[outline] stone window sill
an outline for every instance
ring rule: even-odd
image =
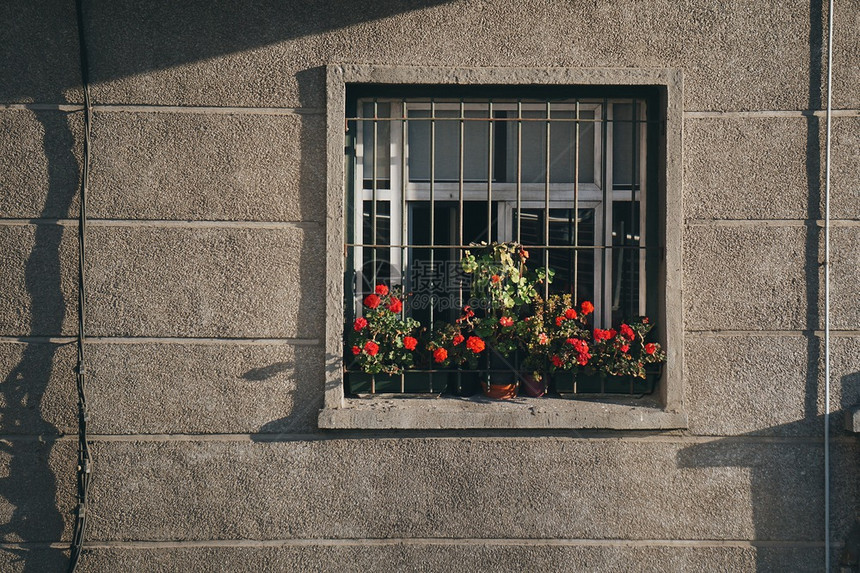
[[[637,430],[658,429],[663,430],[687,428],[686,413],[664,410],[654,397],[614,397],[610,399],[518,398],[508,401],[497,401],[479,397],[465,398],[447,397],[389,397],[379,395],[372,398],[345,398],[341,408],[325,408],[320,412],[319,427],[329,429],[595,429]]]

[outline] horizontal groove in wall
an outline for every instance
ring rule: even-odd
[[[289,338],[227,338],[199,337],[127,337],[94,336],[85,338],[85,343],[92,344],[185,344],[208,345],[224,345],[228,344],[243,345],[280,345],[313,346],[322,344],[320,339]],[[0,336],[0,342],[19,343],[41,343],[68,344],[76,342],[77,338],[71,337],[28,337]]]
[[[818,227],[824,228],[825,224],[824,219],[686,219],[686,225],[693,226],[734,227]],[[860,227],[860,219],[830,219],[831,227]]]
[[[685,111],[683,116],[687,119],[709,118],[771,118],[794,117],[817,117],[822,118],[826,117],[826,110],[758,110],[756,111]],[[860,117],[860,110],[852,109],[843,109],[839,110],[832,110],[832,117]]]
[[[364,547],[385,546],[516,546],[573,547],[665,547],[688,548],[792,548],[824,548],[824,541],[788,540],[761,540],[719,539],[697,540],[647,539],[561,539],[539,538],[399,538],[369,539],[343,538],[328,538],[261,540],[236,539],[232,540],[172,541],[86,541],[87,550],[112,549],[141,549],[208,548],[261,548],[329,546],[360,546]],[[0,548],[5,549],[27,548],[36,549],[66,549],[69,544],[53,543],[1,543]],[[832,548],[841,548],[843,543],[831,543]]]
[[[264,115],[302,115],[325,114],[325,108],[301,107],[257,107],[235,106],[205,106],[183,105],[176,106],[137,104],[95,104],[91,106],[94,111],[111,112],[129,112],[226,114],[230,115],[241,114]],[[688,110],[684,112],[684,117],[689,119],[708,118],[770,118],[793,117],[826,117],[826,110],[763,110],[729,111]],[[83,111],[83,105],[79,104],[18,103],[0,104],[0,110],[26,110]],[[836,109],[832,111],[832,117],[860,117],[860,109]]]
[[[80,104],[56,104],[38,103],[16,104],[8,104],[0,104],[0,111],[20,111],[24,110],[35,111],[50,111],[73,112],[83,111],[84,107]]]
[[[822,444],[822,438],[813,436],[717,436],[663,435],[656,434],[644,435],[628,434],[624,431],[590,430],[560,430],[556,432],[541,430],[505,430],[496,432],[485,430],[408,430],[402,431],[356,430],[334,431],[329,430],[324,433],[308,433],[206,434],[91,434],[87,437],[93,442],[226,442],[234,443],[281,442],[301,442],[343,440],[362,440],[395,441],[406,439],[448,440],[479,439],[488,441],[537,440],[549,439],[573,441],[585,441],[686,444],[722,443],[811,444]],[[833,436],[832,441],[838,441],[841,437]]]
[[[786,330],[782,331],[778,330],[686,330],[685,334],[693,336],[735,337],[748,336],[777,337],[806,338],[812,336],[819,338],[824,338],[824,330]],[[860,336],[860,330],[831,330],[830,335],[836,337],[856,337]]]
[[[228,106],[176,106],[132,104],[95,104],[90,107],[95,112],[168,113],[202,114],[221,115],[318,115],[326,113],[324,108],[296,107],[250,107]],[[55,104],[34,103],[30,104],[0,104],[0,111],[9,110],[54,111],[76,112],[83,111],[84,106],[79,104]]]
[[[321,227],[324,223],[312,221],[238,221],[216,220],[164,220],[142,219],[88,219],[86,224],[90,227],[128,227],[151,228],[224,228],[247,229],[284,229],[293,228],[312,229]],[[76,227],[80,222],[76,219],[54,218],[35,218],[31,219],[17,218],[0,218],[0,226],[58,225]]]
[[[683,435],[679,433],[637,435],[635,431],[581,430],[538,430],[531,430],[367,430],[327,430],[312,434],[304,433],[289,433],[179,434],[88,434],[88,442],[93,443],[241,443],[314,442],[356,440],[389,441],[412,440],[442,441],[471,439],[485,441],[540,441],[549,440],[579,442],[637,443],[693,445],[712,443],[746,445],[762,444],[779,445],[823,445],[823,438],[814,436],[773,436],[761,435],[711,436]],[[63,434],[0,434],[0,442],[54,442],[77,441],[77,433]],[[850,446],[857,444],[855,436],[845,435],[831,436],[831,443]]]

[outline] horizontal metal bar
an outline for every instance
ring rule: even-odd
[[[617,119],[606,119],[596,118],[592,119],[584,118],[519,118],[515,116],[511,117],[483,117],[471,118],[426,116],[428,117],[376,117],[369,116],[365,117],[351,117],[346,119],[346,121],[360,121],[365,122],[388,121],[407,121],[411,122],[424,121],[478,122],[535,122],[546,123],[550,122],[557,123],[630,123],[649,124],[647,123],[659,124],[665,122],[661,120]]]
[[[585,250],[606,249],[622,249],[649,250],[662,249],[662,246],[617,245],[616,246],[608,245],[593,246],[573,245],[521,245],[527,250],[535,249],[560,250],[568,250],[581,249]],[[383,248],[401,248],[424,249],[479,249],[487,247],[489,245],[461,245],[453,244],[419,245],[397,244],[374,244],[346,243],[346,247]]]

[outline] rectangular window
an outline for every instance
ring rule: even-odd
[[[656,238],[655,155],[649,148],[649,100],[641,97],[543,97],[527,92],[520,97],[411,97],[354,96],[347,119],[346,276],[346,324],[361,316],[365,297],[380,283],[410,293],[402,312],[432,329],[441,322],[454,322],[469,299],[469,284],[458,265],[464,251],[479,242],[517,242],[529,249],[529,267],[554,270],[554,282],[543,285],[543,296],[568,293],[575,302],[594,301],[593,327],[604,328],[639,315],[657,315],[656,288],[660,251]],[[346,394],[393,392],[440,392],[446,389],[435,384],[430,366],[425,380],[412,385],[404,377],[379,383],[376,377],[357,376],[347,371]],[[587,387],[574,389],[575,393],[643,393],[643,388]],[[347,347],[344,359],[349,365],[352,353]]]

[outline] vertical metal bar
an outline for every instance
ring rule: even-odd
[[[465,137],[465,105],[462,98],[459,103],[460,118],[459,123],[459,164],[458,168],[459,224],[459,240],[458,244],[462,246],[464,243],[464,153]],[[460,304],[462,307],[462,290],[461,288],[460,299]],[[461,248],[458,255],[462,257],[463,252]]]
[[[463,258],[464,251],[462,247],[464,244],[464,175],[465,119],[465,105],[462,98],[459,103],[460,120],[459,121],[459,154],[458,177],[458,244],[461,248],[458,249],[458,261]],[[461,281],[458,284],[458,309],[463,308],[463,285]],[[462,374],[458,369],[457,378],[457,393],[462,394]],[[458,271],[457,276],[461,276]]]
[[[521,205],[522,191],[522,100],[517,100],[517,115],[518,119],[517,126],[517,168],[516,191],[517,217],[516,223],[517,227],[516,242],[521,244],[521,231],[522,209]]]
[[[603,278],[602,276],[601,309],[601,316],[604,323],[611,323],[611,304],[609,304],[611,296],[611,265],[607,264],[607,255],[612,256],[612,239],[610,214],[612,210],[610,202],[612,196],[609,187],[611,183],[610,175],[607,171],[607,159],[608,147],[607,143],[608,127],[608,100],[604,97],[601,112],[601,148],[602,193],[603,211],[603,246],[601,250]]]
[[[493,144],[494,134],[493,109],[493,103],[491,99],[488,104],[488,170],[487,193],[487,243],[492,242],[492,191],[493,169],[493,158],[494,148]]]
[[[406,155],[408,148],[407,140],[408,136],[407,125],[407,114],[406,101],[404,98],[400,103],[401,119],[401,140],[400,144],[401,170],[400,174],[401,182],[401,203],[400,207],[401,211],[401,244],[400,285],[406,285],[406,279],[405,275],[408,258],[408,253],[405,246],[409,242],[407,239],[407,217],[408,213],[407,208],[406,197],[408,176],[407,169],[407,160]],[[405,392],[405,376],[401,376],[401,392]],[[405,318],[406,314],[406,304],[402,304],[401,318]]]
[[[573,280],[573,290],[572,294],[574,306],[578,303],[578,272],[579,244],[578,240],[579,222],[579,183],[578,185],[579,173],[580,137],[580,103],[578,98],[575,103],[575,120],[574,169],[574,228],[574,244],[573,255],[574,259]]]
[[[373,99],[373,147],[371,155],[372,157],[372,206],[371,223],[372,229],[371,234],[372,254],[372,263],[373,267],[372,274],[372,286],[375,286],[377,279],[377,250],[375,246],[377,243],[377,201],[378,179],[378,159],[377,155],[378,141],[378,100]]]
[[[632,148],[631,191],[630,199],[629,220],[630,238],[631,246],[639,235],[634,214],[636,203],[636,194],[638,187],[637,181],[638,175],[638,139],[639,127],[637,101],[634,97],[632,104],[631,115],[632,122],[631,126]],[[628,265],[630,281],[632,286],[634,274],[634,269],[639,265],[639,250],[626,249],[622,251],[622,255],[628,258]],[[643,277],[638,277],[636,281],[636,292],[635,303],[638,308],[634,312],[634,294],[631,288],[630,299],[630,306],[628,310],[630,316],[640,314],[638,307],[638,297],[639,283]]]
[[[544,244],[546,247],[544,250],[544,268],[546,275],[549,272],[550,242],[549,221],[550,217],[550,188],[551,156],[551,103],[548,99],[546,102],[546,144],[545,167],[545,192],[544,215]],[[544,300],[547,300],[549,295],[549,281],[544,279]]]
[[[371,217],[371,244],[375,246],[371,248],[372,274],[371,288],[374,287],[377,281],[377,247],[377,217],[378,163],[377,151],[378,145],[378,99],[373,99],[373,143],[371,155],[372,159],[372,194]],[[371,376],[371,394],[376,394],[376,381],[375,376]]]
[[[436,135],[436,107],[435,100],[431,99],[430,108],[430,184],[429,188],[430,208],[430,295],[429,299],[430,305],[430,326],[431,332],[434,327],[435,293],[436,284],[435,277],[435,206],[434,202],[435,180],[435,172],[436,164],[435,157]]]

